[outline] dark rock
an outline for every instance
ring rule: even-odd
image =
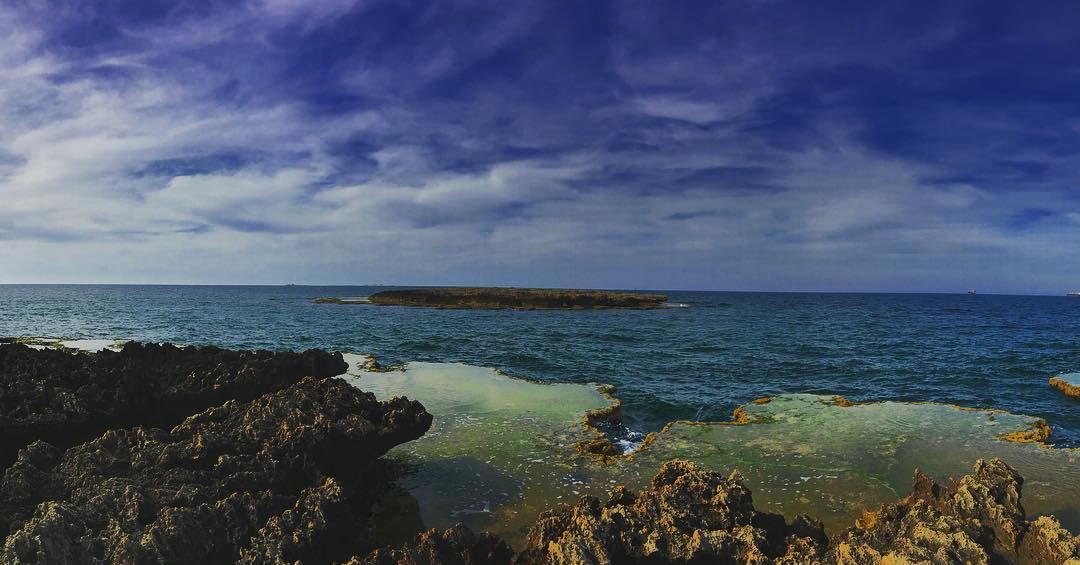
[[[72,353],[53,350],[36,350],[21,344],[0,344],[0,465],[10,464],[18,450],[35,440],[42,440],[61,448],[66,448],[98,436],[109,429],[137,426],[171,428],[186,417],[230,400],[249,401],[264,393],[284,388],[307,376],[326,378],[344,373],[347,367],[341,355],[315,350],[298,353],[277,353],[266,351],[238,352],[213,347],[185,348],[168,345],[129,343],[120,352]]]
[[[140,427],[107,431],[98,438],[62,452],[41,441],[22,449],[0,483],[0,514],[10,531],[0,553],[1,563],[220,563],[242,561],[250,563],[325,562],[365,553],[377,546],[369,516],[375,496],[387,486],[376,459],[393,446],[419,437],[430,427],[431,417],[420,404],[403,398],[383,403],[339,379],[308,379],[248,402],[232,401],[190,417],[170,431]]]
[[[896,503],[885,505],[878,511],[865,513],[855,525],[839,535],[834,541],[833,560],[843,564],[906,563],[1000,563],[1043,564],[1080,563],[1080,537],[1074,537],[1050,517],[1028,522],[1020,502],[1023,479],[1012,468],[996,458],[988,463],[981,460],[976,463],[973,473],[943,487],[916,470],[913,493]]]
[[[395,549],[387,548],[376,550],[363,559],[356,557],[349,561],[349,565],[505,565],[510,563],[513,557],[513,551],[507,544],[496,536],[486,533],[477,534],[460,524],[441,532],[433,529],[419,535],[413,543]]]

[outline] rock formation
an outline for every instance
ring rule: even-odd
[[[128,343],[120,352],[72,353],[50,350],[36,350],[21,344],[0,344],[0,465],[10,464],[18,450],[35,440],[43,440],[59,448],[66,448],[98,436],[109,429],[137,426],[171,428],[186,417],[230,400],[249,401],[264,393],[278,390],[297,382],[306,375],[324,378],[344,373],[348,366],[340,355],[314,350],[301,353],[241,352],[211,347],[178,347],[170,345]]]
[[[2,563],[261,563],[342,561],[355,554],[364,554],[377,545],[370,515],[373,499],[386,483],[375,460],[393,446],[419,437],[430,427],[431,417],[420,404],[403,398],[384,403],[340,380],[307,378],[291,386],[248,402],[232,400],[186,419],[170,431],[141,427],[111,430],[95,439],[63,451],[39,440],[19,452],[16,463],[5,471],[0,487],[0,533],[7,534],[0,556]]]
[[[918,563],[946,564],[955,563],[1080,564],[1080,536],[1074,537],[1053,518],[1043,517],[1029,523],[1020,502],[1023,479],[1012,468],[996,458],[988,463],[980,460],[975,464],[974,473],[944,486],[939,485],[925,475],[916,471],[913,492],[899,502],[883,506],[880,510],[865,513],[855,526],[835,537],[832,558],[838,564]]]
[[[515,558],[518,564],[545,563],[565,564],[580,563],[755,563],[761,562],[808,563],[823,560],[826,543],[821,524],[799,516],[790,525],[780,516],[755,512],[753,508],[751,494],[736,474],[726,478],[717,473],[705,471],[690,462],[675,460],[663,465],[646,491],[636,494],[617,486],[606,503],[590,496],[583,497],[576,505],[543,514],[529,532],[525,549]]]

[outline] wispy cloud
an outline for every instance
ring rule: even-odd
[[[509,283],[546,285],[782,289],[937,290],[967,288],[1055,292],[1080,280],[1080,267],[1068,253],[1080,244],[1080,127],[1080,58],[1069,7],[1041,11],[967,2],[838,10],[792,2],[691,5],[458,1],[412,4],[366,0],[145,2],[129,9],[59,0],[0,8],[0,280],[68,281]]]

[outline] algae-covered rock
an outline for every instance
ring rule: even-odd
[[[233,399],[246,402],[266,393],[286,387],[306,376],[326,378],[344,373],[348,367],[339,354],[316,350],[303,352],[233,351],[212,347],[179,347],[171,345],[128,343],[119,352],[73,353],[48,349],[39,350],[20,344],[0,344],[0,465],[10,464],[18,450],[35,440],[43,440],[61,448],[69,447],[98,436],[108,429],[138,426],[170,428],[186,417]]]
[[[1049,380],[1049,384],[1068,397],[1075,399],[1080,400],[1080,373],[1069,373],[1060,375],[1053,377]]]
[[[0,552],[1,563],[193,563],[326,561],[362,554],[377,546],[369,513],[374,499],[387,485],[376,459],[395,445],[421,436],[431,424],[431,417],[420,404],[403,398],[383,403],[339,379],[306,378],[292,386],[247,402],[230,401],[184,420],[171,431],[140,427],[111,430],[92,440],[62,452],[43,442],[36,442],[20,452],[0,483],[0,515],[9,532]]]

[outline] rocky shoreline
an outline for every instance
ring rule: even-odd
[[[855,526],[828,537],[818,521],[800,515],[790,520],[754,509],[752,494],[737,473],[725,476],[681,460],[663,464],[649,486],[636,493],[617,485],[605,502],[591,495],[538,516],[522,547],[514,548],[494,536],[458,526],[441,531],[425,530],[407,493],[395,493],[392,470],[379,458],[390,448],[423,436],[433,419],[420,403],[402,398],[382,402],[335,376],[346,368],[341,354],[246,352],[132,343],[118,352],[76,353],[32,349],[22,344],[0,344],[0,417],[6,469],[0,482],[0,563],[339,563],[404,564],[653,563],[1080,563],[1080,540],[1047,516],[1028,522],[1021,501],[1022,478],[1002,461],[978,462],[972,474],[943,485],[918,472],[910,496],[864,515]]]

